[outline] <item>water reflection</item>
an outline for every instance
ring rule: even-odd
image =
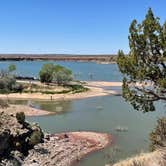
[[[52,112],[59,113],[63,113],[63,114],[71,109],[72,102],[70,101],[42,101],[26,100],[11,100],[10,103],[13,104],[17,104],[26,105],[30,106],[34,108],[45,110]]]

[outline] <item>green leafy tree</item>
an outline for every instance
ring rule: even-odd
[[[130,51],[128,55],[124,55],[123,51],[120,50],[118,53],[117,63],[121,72],[124,76],[122,89],[123,93],[123,97],[132,104],[135,109],[145,112],[151,111],[155,110],[154,102],[159,100],[166,101],[166,65],[165,61],[166,57],[166,22],[162,25],[160,25],[159,18],[154,17],[153,13],[151,9],[149,9],[144,20],[139,24],[138,24],[136,20],[133,20],[130,26],[129,31],[129,41]]]
[[[9,65],[8,69],[2,70],[0,70],[0,93],[4,93],[17,92],[22,92],[23,88],[23,86],[19,83],[16,82],[16,79],[13,73],[12,74],[12,70],[13,72],[15,67],[14,66],[10,68],[10,67]]]
[[[64,85],[71,81],[72,79],[72,71],[62,66],[58,65],[56,65],[55,68],[55,70],[53,74],[53,81],[54,81],[59,85]]]
[[[46,63],[48,64],[44,64],[41,69],[39,73],[40,80],[41,82],[50,83],[52,82],[53,78],[54,67],[55,67],[53,63]]]
[[[44,64],[42,67],[42,68],[39,73],[40,78],[41,82],[49,83],[54,82],[58,84],[59,85],[64,85],[68,83],[68,82],[72,80],[72,71],[64,67],[59,65],[55,65],[51,63],[47,63],[49,64]]]

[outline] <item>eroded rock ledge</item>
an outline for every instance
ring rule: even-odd
[[[25,159],[23,163],[24,166],[32,165],[41,166],[55,165],[58,166],[69,166],[78,161],[84,156],[89,153],[103,148],[107,146],[108,145],[110,141],[110,137],[108,134],[104,134],[92,132],[71,132],[67,133],[51,135],[47,135],[44,142],[35,146],[34,149],[30,150],[28,155]]]
[[[63,166],[69,166],[78,161],[84,156],[91,152],[101,149],[105,147],[109,144],[111,140],[111,136],[109,134],[92,132],[70,132],[66,133],[52,134],[53,135],[47,134],[43,135],[42,131],[37,124],[30,124],[24,121],[24,117],[20,116],[15,117],[15,115],[11,115],[1,112],[0,115],[0,166],[12,166],[17,165],[30,166],[28,165],[35,166],[46,166],[50,165]]]

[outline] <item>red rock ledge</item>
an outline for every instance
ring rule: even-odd
[[[103,133],[89,132],[70,132],[68,133],[64,133],[52,135],[47,135],[44,142],[35,146],[33,150],[30,150],[29,154],[25,159],[22,165],[25,166],[31,165],[40,166],[56,165],[57,166],[70,166],[81,159],[83,157],[91,152],[99,150],[105,148],[111,141],[111,135]]]

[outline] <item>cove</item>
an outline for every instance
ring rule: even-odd
[[[58,111],[60,107],[61,111],[54,115],[43,116],[37,117],[27,117],[27,120],[33,122],[38,122],[41,127],[46,132],[52,133],[83,130],[81,131],[91,131],[104,132],[111,133],[113,137],[113,142],[110,146],[105,149],[98,152],[93,153],[89,155],[76,164],[78,166],[87,166],[92,165],[99,166],[114,162],[124,158],[129,157],[142,151],[147,151],[149,146],[148,135],[150,131],[154,128],[157,118],[164,115],[163,107],[162,103],[157,103],[157,110],[158,111],[144,114],[133,109],[129,104],[125,102],[123,98],[119,96],[106,96],[102,97],[95,97],[86,99],[67,101],[52,102],[50,101],[31,101],[35,107],[43,109],[54,112]],[[128,131],[124,132],[120,132],[116,131],[117,126],[127,127]],[[28,101],[13,101],[14,103],[21,104],[26,104]]]

